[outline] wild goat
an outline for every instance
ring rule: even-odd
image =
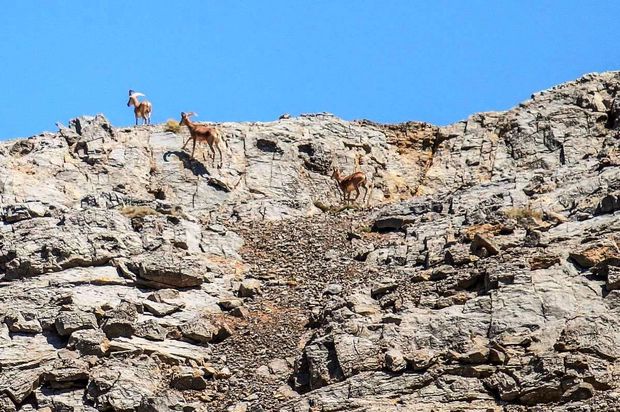
[[[356,195],[353,201],[357,200],[360,194],[360,186],[364,188],[364,195],[363,200],[364,202],[368,193],[367,179],[364,173],[360,171],[358,171],[346,177],[342,177],[340,170],[338,168],[334,168],[331,177],[337,181],[338,187],[344,201],[349,202],[351,201],[350,195],[355,189]]]
[[[152,104],[148,101],[144,99],[141,103],[137,98],[141,96],[145,96],[144,94],[129,90],[129,100],[126,105],[129,107],[133,105],[135,107],[134,110],[136,125],[138,125],[138,119],[141,118],[143,119],[143,124],[150,124],[151,113],[152,109]]]
[[[181,112],[181,120],[178,124],[187,126],[190,132],[190,137],[184,144],[181,150],[184,150],[191,139],[193,143],[191,159],[194,159],[194,154],[197,142],[206,142],[211,150],[213,162],[215,163],[215,147],[218,151],[220,156],[220,168],[223,163],[223,156],[219,145],[222,140],[228,147],[227,142],[223,138],[219,129],[213,126],[194,124],[190,119],[191,116],[195,116],[197,114],[192,112],[189,113]]]

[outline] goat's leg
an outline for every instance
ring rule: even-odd
[[[356,195],[353,201],[355,202],[359,198],[360,192],[359,187],[357,186],[355,187]]]
[[[191,135],[184,144],[181,149],[182,150],[184,150],[187,145],[192,138]]]
[[[219,146],[219,144],[217,144],[216,147],[219,153],[220,157],[220,164],[219,168],[221,168],[223,165],[223,156],[222,151]]]
[[[193,142],[192,152],[190,158],[192,160],[194,159],[194,155],[196,146],[196,139],[194,139]]]
[[[213,143],[208,141],[210,152],[211,150],[210,157],[212,161],[212,165],[215,166],[215,151],[213,147]]]

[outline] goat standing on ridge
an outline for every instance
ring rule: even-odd
[[[223,138],[219,129],[213,126],[194,124],[189,118],[196,115],[196,113],[190,112],[188,113],[182,112],[181,117],[180,126],[183,125],[187,126],[190,132],[190,136],[181,149],[183,151],[191,139],[193,143],[191,159],[194,159],[194,154],[197,142],[205,142],[208,144],[212,154],[213,163],[215,163],[215,147],[218,151],[220,156],[220,165],[217,167],[221,167],[223,163],[223,156],[219,145],[222,140],[228,146],[227,142]]]
[[[359,171],[343,178],[340,171],[338,168],[333,168],[332,178],[336,180],[340,193],[341,191],[342,199],[346,202],[351,202],[351,193],[356,190],[356,195],[353,200],[354,202],[359,198],[360,192],[360,187],[364,187],[364,193],[363,202],[364,202],[368,193],[367,179],[363,172]]]
[[[145,100],[140,102],[137,97],[144,96],[144,94],[129,90],[129,100],[127,104],[128,108],[133,105],[135,107],[134,110],[136,125],[138,125],[138,119],[141,118],[143,119],[143,124],[150,124],[151,113],[152,109],[152,105],[149,101]]]

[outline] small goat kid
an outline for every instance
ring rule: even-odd
[[[368,193],[367,179],[363,172],[358,171],[346,177],[342,177],[340,170],[334,167],[331,177],[337,181],[339,190],[344,201],[348,202],[352,201],[350,197],[352,192],[356,190],[356,195],[353,201],[355,201],[359,198],[360,192],[360,187],[364,187],[364,195],[363,200],[364,202]]]
[[[213,162],[215,163],[215,150],[217,147],[220,157],[220,163],[219,167],[221,167],[223,163],[223,158],[222,151],[220,148],[220,142],[223,141],[227,146],[227,142],[223,138],[219,129],[215,127],[206,125],[201,125],[194,123],[190,120],[190,116],[194,116],[197,114],[192,112],[188,113],[182,112],[181,117],[180,126],[183,125],[187,126],[190,132],[190,136],[181,149],[183,151],[191,139],[193,143],[191,159],[194,159],[194,154],[197,142],[206,142],[211,150]]]
[[[129,90],[129,100],[127,103],[127,107],[134,106],[134,110],[136,125],[138,125],[138,119],[141,118],[143,119],[143,124],[150,124],[151,113],[152,109],[152,105],[149,101],[145,100],[140,102],[137,97],[144,96],[144,94]]]

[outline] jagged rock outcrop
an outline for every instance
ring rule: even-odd
[[[285,116],[273,123],[221,123],[229,145],[220,170],[197,151],[196,161],[180,150],[187,131],[177,135],[158,125],[116,129],[102,116],[77,118],[57,132],[0,144],[0,388],[0,410],[150,411],[257,410],[309,411],[398,410],[572,411],[620,409],[620,329],[619,166],[620,72],[590,75],[539,93],[508,112],[483,113],[446,127],[414,122],[384,126],[367,121],[344,121],[328,114]],[[372,182],[369,205],[343,209],[330,172],[335,165],[350,173],[358,166]]]

